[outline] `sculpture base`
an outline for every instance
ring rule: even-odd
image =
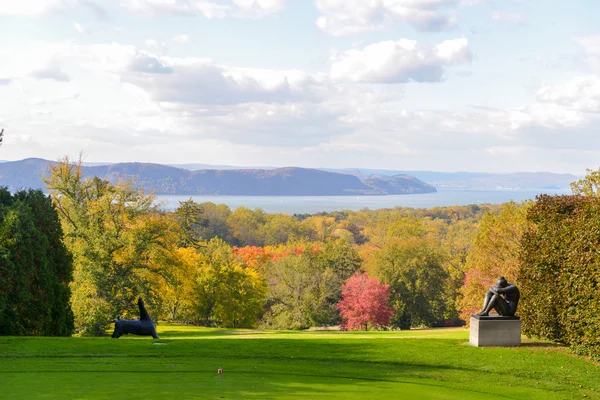
[[[521,342],[521,323],[520,318],[516,316],[510,317],[506,317],[494,315],[483,317],[473,315],[470,319],[470,339],[469,343],[473,346],[480,347],[496,346],[507,347],[518,346]]]

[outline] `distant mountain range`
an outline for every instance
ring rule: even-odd
[[[493,173],[452,172],[416,171],[383,170],[363,169],[323,169],[329,171],[354,175],[360,178],[374,175],[383,176],[402,174],[410,175],[439,189],[476,190],[558,190],[569,189],[571,183],[581,178],[571,174],[560,174],[544,172]]]
[[[410,170],[352,169],[342,169],[320,168],[318,170],[353,175],[362,180],[372,177],[385,177],[401,175],[412,176],[439,189],[454,190],[560,190],[569,189],[570,183],[582,178],[572,174],[560,174],[544,172],[491,173],[481,172],[445,172]],[[215,166],[203,164],[175,164],[171,166],[192,170],[211,169],[221,169],[225,170],[240,169],[240,167],[223,165]],[[271,170],[277,168],[270,166],[253,167],[251,168]]]
[[[322,169],[261,167],[240,167],[224,165],[190,164],[165,165],[146,163],[84,163],[84,172],[87,177],[95,175],[114,181],[123,177],[133,178],[147,190],[152,190],[159,194],[258,195],[373,195],[429,193],[439,190],[567,190],[570,183],[581,177],[570,174],[559,174],[543,172],[529,173],[493,173],[414,171],[368,169]],[[40,177],[50,161],[33,158],[11,162],[0,162],[0,185],[12,188],[44,188]]]
[[[83,172],[86,177],[97,176],[112,182],[132,178],[147,191],[153,191],[158,194],[203,195],[263,195],[286,196],[367,195],[388,195],[430,193],[437,192],[434,187],[421,181],[415,177],[403,174],[389,175],[369,175],[359,176],[352,174],[304,168],[250,169],[202,169],[194,170],[165,165],[146,163],[122,163],[103,165],[97,163],[84,165]],[[46,172],[51,161],[34,158],[24,160],[0,163],[0,186],[6,186],[13,190],[24,188],[45,188],[41,178]]]

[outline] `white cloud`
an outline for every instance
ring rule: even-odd
[[[266,16],[278,14],[282,12],[285,8],[286,0],[233,0],[233,4],[238,7],[242,10],[256,16]]]
[[[165,54],[168,52],[169,48],[168,44],[165,42],[152,39],[148,39],[144,41],[144,46],[147,50],[156,54],[161,54],[159,55]]]
[[[380,29],[395,22],[403,22],[420,31],[442,31],[454,29],[457,22],[457,15],[453,10],[446,11],[445,8],[453,8],[459,5],[459,0],[315,0],[318,9],[322,15],[318,17],[316,23],[319,28],[326,32],[336,36],[342,36]]]
[[[161,60],[145,55],[140,55],[130,70],[123,73],[123,79],[140,87],[149,92],[155,101],[173,103],[213,105],[226,105],[261,102],[266,103],[281,103],[310,99],[313,95],[312,87],[317,83],[314,78],[299,71],[259,70],[232,68],[219,65],[210,60],[167,58]],[[148,74],[140,75],[135,72],[145,72]]]
[[[532,157],[552,159],[552,153],[600,149],[599,129],[600,85],[598,76],[578,78],[560,85],[544,85],[539,88],[536,100],[522,106],[503,109],[422,109],[414,107],[399,86],[380,86],[379,82],[438,81],[450,65],[468,62],[471,56],[467,39],[453,39],[430,47],[411,41],[384,42],[336,54],[330,74],[308,73],[296,70],[253,69],[224,65],[209,59],[164,56],[155,51],[115,43],[109,44],[40,43],[1,48],[0,77],[10,77],[10,83],[1,87],[0,108],[4,117],[10,115],[10,130],[15,133],[3,149],[13,157],[39,156],[54,158],[66,153],[75,155],[82,150],[89,154],[90,160],[150,160],[160,162],[173,162],[173,158],[218,163],[335,166],[382,166],[386,163],[394,167],[473,169],[477,162],[491,169],[516,168]],[[36,80],[31,74],[42,70],[46,79]],[[61,73],[72,79],[57,83]]]
[[[170,74],[173,72],[172,68],[166,65],[162,62],[156,57],[147,53],[141,52],[136,52],[129,66],[130,70],[136,72],[147,74]]]
[[[506,146],[492,146],[494,147],[489,147],[485,149],[485,151],[491,154],[505,154],[514,155],[523,153],[526,148],[519,146],[510,147]]]
[[[101,20],[108,20],[108,15],[105,9],[94,1],[90,0],[22,0],[16,1],[8,0],[0,1],[0,14],[32,16],[54,11],[60,11],[72,8],[83,8],[88,10],[97,18]]]
[[[522,24],[525,22],[524,18],[521,14],[514,12],[509,12],[495,11],[492,15],[492,20],[502,22],[513,24]]]
[[[216,139],[239,145],[251,145],[269,148],[273,147],[302,148],[322,144],[339,135],[350,133],[353,129],[340,121],[340,115],[322,103],[293,102],[285,103],[263,103],[256,102],[232,105],[198,106],[191,104],[179,104],[171,110],[171,115],[178,120],[184,121],[185,127],[183,131],[188,137]]]
[[[69,81],[71,70],[90,78],[90,74],[99,78],[131,83],[145,90],[150,97],[160,102],[199,104],[236,104],[257,102],[274,103],[282,103],[290,101],[306,100],[311,101],[318,97],[326,78],[325,74],[308,74],[298,70],[281,70],[238,68],[221,65],[209,59],[186,57],[167,57],[151,51],[143,51],[131,46],[114,43],[106,44],[79,45],[72,43],[55,44],[41,43],[34,43],[26,47],[6,48],[0,51],[0,58],[5,56],[9,63],[0,63],[0,76],[7,76],[16,78],[29,76],[41,79],[52,79],[58,81]]]
[[[214,0],[210,1],[204,0],[122,0],[121,4],[125,7],[137,12],[150,13],[194,14],[202,14],[207,18],[223,18],[228,17],[251,18],[261,18],[276,15],[284,11],[286,0]]]
[[[189,38],[188,35],[184,34],[181,34],[174,37],[172,38],[173,42],[180,44],[185,44],[189,42]]]
[[[160,143],[168,142],[169,134],[183,135],[190,140],[226,140],[231,143],[296,146],[318,143],[339,132],[335,127],[336,110],[321,109],[317,105],[327,91],[326,75],[310,75],[300,71],[237,68],[220,65],[210,60],[193,58],[165,57],[124,45],[114,44],[82,45],[38,43],[27,48],[19,47],[0,49],[0,59],[6,54],[11,54],[12,65],[3,66],[12,71],[21,71],[17,77],[23,89],[13,88],[11,98],[29,106],[14,112],[0,98],[0,106],[24,132],[32,132],[32,140],[40,144],[39,149],[57,149],[38,136],[51,126],[61,126],[61,134],[69,148],[86,149],[93,145],[106,150],[112,146],[131,146],[142,137],[157,129],[168,133]],[[71,93],[56,95],[58,86],[32,82],[32,76],[45,80],[62,80]],[[69,71],[78,81],[76,85],[70,83],[64,71]],[[27,74],[24,64],[34,72]],[[72,92],[75,88],[79,91],[76,97]]]
[[[349,80],[355,82],[378,83],[403,83],[412,81],[421,82],[435,82],[443,79],[446,66],[456,64],[469,62],[471,58],[468,41],[465,37],[457,39],[444,41],[431,48],[420,45],[415,40],[402,39],[398,41],[385,41],[367,46],[362,49],[354,49],[334,54],[332,58],[331,77],[337,80]]]
[[[65,6],[65,1],[61,0],[26,0],[14,1],[9,0],[0,2],[0,14],[15,15],[34,15],[44,13],[53,10],[61,8]]]
[[[578,77],[571,80],[562,85],[543,85],[537,92],[537,96],[538,100],[544,103],[549,103],[568,108],[572,110],[585,112],[600,113],[600,77],[596,76],[589,76],[585,77]]]
[[[44,80],[44,79],[57,81],[60,82],[69,82],[71,79],[68,74],[64,72],[61,66],[57,60],[52,60],[49,64],[39,69],[35,70],[31,73],[31,76],[37,79]]]
[[[74,25],[74,29],[81,34],[89,34],[89,32],[79,23],[75,22]]]
[[[583,49],[586,54],[591,55],[600,55],[600,35],[595,35],[583,36],[575,37],[574,39]]]
[[[584,55],[584,60],[587,65],[593,72],[600,71],[600,34],[598,35],[580,36],[574,38],[575,42],[582,48]]]
[[[198,11],[198,4],[205,2],[200,2],[185,0],[122,0],[121,5],[134,11],[154,13],[162,13],[164,12],[177,14],[178,13],[194,13]]]

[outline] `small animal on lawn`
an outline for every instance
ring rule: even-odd
[[[146,310],[142,297],[138,297],[138,305],[140,313],[140,320],[132,320],[122,319],[119,317],[115,323],[115,328],[111,338],[118,338],[123,335],[131,333],[132,334],[146,336],[151,336],[155,339],[159,339],[154,322]]]

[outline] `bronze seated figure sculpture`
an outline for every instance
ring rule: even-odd
[[[497,279],[496,286],[491,287],[485,296],[482,310],[474,315],[481,317],[489,316],[489,312],[493,309],[501,316],[513,317],[515,315],[520,296],[520,293],[516,285],[507,282],[503,275]]]
[[[118,318],[116,322],[112,338],[118,338],[123,335],[131,333],[132,334],[146,336],[151,336],[155,339],[160,338],[157,334],[155,324],[145,308],[144,303],[141,297],[138,298],[138,305],[140,313],[140,320],[130,320]]]

